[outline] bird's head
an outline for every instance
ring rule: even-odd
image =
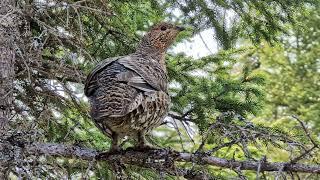
[[[174,42],[174,40],[179,33],[180,32],[184,30],[186,28],[169,23],[165,22],[161,22],[153,26],[150,30],[143,38],[140,44],[140,48],[144,48],[148,49],[149,48],[156,49],[161,52],[162,52],[166,51],[169,46]]]

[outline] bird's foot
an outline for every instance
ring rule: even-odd
[[[159,148],[153,146],[148,144],[141,144],[135,147],[137,150],[158,150]]]
[[[138,145],[131,147],[126,148],[125,150],[128,151],[142,151],[152,150],[156,150],[160,149],[151,145],[147,145],[145,144],[143,145]]]
[[[107,151],[104,151],[99,153],[96,157],[97,159],[101,159],[102,157],[102,159],[110,156],[111,155],[119,154],[121,151],[121,149],[119,148],[111,148]]]
[[[121,147],[117,146],[113,146],[109,149],[108,153],[112,154],[116,153],[120,153],[118,152],[122,151]]]

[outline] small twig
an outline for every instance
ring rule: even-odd
[[[236,167],[236,168],[232,170],[236,172],[239,178],[239,179],[243,180],[247,180],[247,179],[243,174],[241,170],[241,166],[238,167]]]
[[[201,33],[200,31],[199,36],[200,38],[203,43],[208,51],[211,53],[209,54],[214,54],[210,49],[209,47],[203,38],[201,34]]]
[[[14,10],[11,6],[11,11],[4,15],[0,15],[0,23],[1,25],[3,20],[5,22],[8,20],[6,18],[11,15],[15,13],[15,12],[19,12],[15,9]]]
[[[75,4],[70,4],[70,6],[74,6],[73,7],[86,9],[94,12],[100,13],[104,15],[111,16],[113,16],[113,14],[109,12],[107,12],[97,9],[85,6],[79,5],[78,5],[74,3]]]
[[[258,165],[258,166],[256,174],[256,180],[259,180],[260,178],[261,164],[266,162],[266,156],[264,156],[259,160]]]
[[[318,144],[314,141],[305,125],[304,124],[297,116],[293,115],[292,117],[298,121],[302,127],[307,136],[314,146],[318,147]]]
[[[206,133],[206,135],[203,139],[199,147],[196,152],[198,152],[202,150],[204,145],[205,145],[206,142],[209,136],[210,131],[218,126],[218,124],[216,123],[212,123],[214,124],[211,124]]]
[[[283,176],[283,171],[285,167],[285,165],[281,165],[281,166],[277,172],[277,175],[275,179],[278,180],[280,175]]]
[[[175,120],[176,119],[173,119],[174,125],[175,128],[178,133],[180,140],[182,149],[185,150],[184,148],[183,141],[181,135],[181,133],[177,124]]]
[[[192,113],[193,110],[194,112],[194,109],[191,109],[189,110],[183,114],[179,116],[180,115],[176,115],[172,113],[169,113],[169,115],[167,115],[174,119],[176,119],[182,121],[191,121],[192,123],[192,119],[186,118],[186,117]]]
[[[189,138],[193,143],[195,146],[195,142],[190,133],[187,127],[184,123],[183,121],[181,122]]]
[[[73,132],[75,128],[80,125],[80,122],[76,122],[76,124],[68,129],[68,130],[62,141],[65,141],[66,139],[69,135],[72,130]]]
[[[304,157],[311,153],[315,148],[318,148],[318,144],[314,141],[305,125],[297,116],[293,115],[292,117],[297,120],[300,124],[309,140],[312,142],[313,146],[314,147],[312,147],[304,152],[304,153],[301,154],[297,157],[291,160],[290,163],[293,164],[297,162],[303,158]]]
[[[313,147],[307,150],[303,153],[297,157],[296,157],[289,162],[292,164],[293,164],[297,162],[310,153],[316,148],[318,147],[314,146]]]
[[[93,166],[93,164],[94,164],[96,160],[94,159],[88,162],[88,164],[89,164],[84,175],[86,175],[85,179],[88,178],[89,178],[89,172]]]
[[[211,154],[215,152],[224,147],[227,147],[232,145],[235,144],[239,143],[241,140],[242,139],[236,139],[238,140],[233,140],[229,142],[222,144],[213,148],[209,151],[206,153]]]

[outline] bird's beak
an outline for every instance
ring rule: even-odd
[[[176,29],[179,31],[183,31],[187,28],[180,26],[176,26]]]

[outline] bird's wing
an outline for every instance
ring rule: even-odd
[[[113,62],[123,57],[115,57],[113,58],[109,58],[104,60],[97,64],[95,68],[89,73],[85,82],[85,85],[84,92],[86,96],[90,96],[97,87],[96,88],[97,82],[96,84],[94,78],[96,74],[100,72],[109,65]]]
[[[135,72],[131,70],[128,71],[119,73],[117,76],[118,81],[122,82],[126,82],[128,85],[140,90],[146,92],[156,91],[157,89],[154,88],[143,79],[140,75]]]
[[[85,87],[84,91],[86,96],[90,96],[94,91],[97,87],[97,83],[94,82],[96,81],[94,78],[96,74],[100,72],[113,62],[117,61],[119,63],[131,71],[122,72],[118,74],[119,81],[125,82],[129,85],[136,88],[146,92],[155,91],[162,91],[167,92],[167,78],[165,73],[162,69],[158,62],[145,60],[135,56],[124,56],[120,57],[110,58],[99,63],[91,72],[88,76],[85,83]]]
[[[139,83],[143,81],[145,85],[151,86],[153,88],[158,91],[162,91],[167,92],[167,79],[165,71],[162,68],[159,63],[153,60],[144,59],[140,57],[134,56],[127,56],[120,59],[118,59],[118,62],[127,68],[138,74],[140,76],[134,79],[135,83]]]

